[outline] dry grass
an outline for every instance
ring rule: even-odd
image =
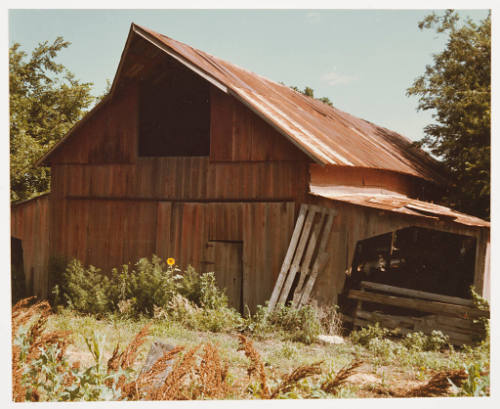
[[[200,382],[200,388],[194,394],[195,399],[199,397],[214,399],[219,399],[225,397],[229,390],[229,386],[226,381],[229,364],[227,363],[223,364],[220,359],[219,353],[216,347],[211,344],[206,344],[204,347],[204,352],[198,370],[198,374]]]
[[[383,367],[385,375],[363,385],[357,384],[354,377],[379,373],[382,368],[375,369],[370,363],[370,356],[366,351],[359,355],[349,344],[330,346],[292,344],[297,351],[293,358],[283,358],[281,343],[272,341],[254,342],[243,335],[211,334],[190,331],[177,334],[173,345],[185,344],[165,353],[149,369],[136,372],[142,362],[138,362],[139,352],[150,344],[148,337],[151,333],[161,337],[172,336],[159,331],[158,322],[153,321],[151,327],[140,323],[123,327],[120,320],[120,327],[113,323],[114,332],[120,334],[119,342],[132,339],[121,352],[115,335],[107,346],[108,374],[118,370],[131,370],[135,379],[120,377],[112,386],[121,389],[121,399],[130,400],[234,399],[273,399],[287,396],[313,398],[312,390],[338,397],[375,397],[380,396],[391,397],[450,396],[450,379],[457,386],[461,386],[466,377],[464,370],[449,370],[436,372],[428,382],[424,382],[433,372],[427,371],[417,380],[415,376],[394,365]],[[101,332],[112,326],[104,321],[92,322],[95,327],[89,327],[86,321],[69,321],[73,326],[53,326],[54,316],[50,316],[50,307],[44,302],[31,305],[24,300],[14,306],[12,315],[13,329],[22,329],[31,342],[28,349],[14,345],[12,358],[13,396],[15,401],[47,399],[22,380],[23,365],[33,363],[39,355],[40,347],[56,345],[60,351],[58,359],[62,359],[70,342],[68,330],[78,332],[78,327],[85,326],[85,331]],[[342,369],[325,376],[319,359],[326,359],[327,365],[331,362],[329,358],[334,358],[336,366]],[[69,372],[67,366],[64,374],[64,384],[71,387],[76,380]],[[361,374],[359,356],[367,366]],[[206,343],[198,343],[201,336],[206,336]],[[405,385],[403,374],[408,378]],[[300,382],[309,377],[309,382]],[[81,362],[74,362],[76,368]]]
[[[35,300],[35,296],[21,300],[12,307],[12,342],[20,328],[26,325],[30,325],[27,333],[30,344],[23,363],[24,365],[28,365],[40,357],[42,347],[53,345],[57,347],[59,351],[57,358],[58,362],[61,362],[67,347],[71,342],[68,331],[60,331],[44,332],[48,319],[51,314],[51,308],[47,301],[38,302],[28,307],[31,302]],[[26,397],[27,388],[22,382],[23,367],[21,365],[21,348],[17,345],[13,345],[12,367],[13,381],[13,400],[17,402],[25,401]],[[37,389],[30,390],[32,400],[37,401],[39,396]],[[58,370],[63,371],[62,366],[58,366]]]
[[[459,387],[464,383],[468,376],[464,369],[459,370],[451,370],[441,371],[432,376],[430,380],[423,385],[399,394],[394,394],[395,396],[402,397],[430,397],[447,396],[452,385],[451,386],[450,380],[455,386]]]
[[[145,397],[149,400],[181,400],[190,399],[186,389],[188,389],[184,383],[185,379],[192,373],[195,368],[196,362],[196,353],[200,346],[196,346],[187,351],[182,357],[178,358],[174,365],[173,369],[163,384],[155,390],[153,390]]]
[[[354,362],[348,366],[343,368],[337,372],[334,378],[330,380],[326,380],[321,386],[321,389],[326,392],[331,394],[335,393],[340,386],[346,382],[347,378],[354,374],[359,367],[364,363],[358,360]]]
[[[117,368],[126,369],[131,368],[135,361],[136,360],[139,348],[143,345],[146,340],[146,337],[149,335],[150,325],[145,325],[134,338],[121,353],[118,353],[119,349],[119,344],[117,344],[113,352],[111,357],[108,361],[107,365],[108,367],[108,371],[115,371],[119,369]]]
[[[321,374],[322,370],[320,366],[322,363],[322,361],[309,365],[301,366],[293,370],[291,373],[284,376],[281,381],[274,389],[270,396],[271,400],[277,397],[281,394],[284,394],[288,392],[301,380],[308,377]]]
[[[261,392],[263,398],[265,399],[269,398],[270,394],[269,389],[267,385],[267,378],[263,363],[259,353],[254,347],[252,341],[240,333],[238,336],[240,344],[238,351],[243,350],[246,357],[250,359],[250,364],[247,369],[247,373],[249,378],[255,377],[259,380],[260,384]]]

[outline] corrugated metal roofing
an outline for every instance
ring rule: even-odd
[[[373,208],[399,213],[426,218],[442,219],[467,226],[490,227],[490,223],[479,218],[455,211],[447,207],[406,197],[402,195],[394,194],[383,192],[377,193],[371,189],[350,187],[349,190],[343,190],[336,186],[327,187],[310,184],[310,194],[330,199]]]
[[[317,162],[324,164],[385,169],[412,175],[442,183],[444,178],[440,171],[436,161],[423,151],[412,146],[412,142],[397,133],[353,116],[263,77],[199,50],[143,27],[132,25],[133,31],[162,48],[179,59],[199,73],[199,70],[222,89],[232,94],[288,137]]]

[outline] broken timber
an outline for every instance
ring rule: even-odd
[[[357,309],[353,318],[353,325],[360,327],[378,322],[383,326],[393,329],[398,328],[402,334],[417,331],[429,334],[434,330],[439,330],[444,334],[449,336],[451,342],[458,345],[463,344],[470,344],[482,335],[483,330],[481,324],[476,322],[476,318],[489,317],[489,312],[476,308],[471,300],[392,286],[383,284],[361,281],[361,291],[352,289],[349,293],[349,298],[361,301],[369,302],[408,309],[432,314],[418,317],[398,315],[391,315],[375,311],[365,311]]]
[[[273,309],[277,304],[285,304],[289,296],[297,274],[300,273],[293,297],[292,304],[298,307],[307,303],[317,277],[328,261],[329,254],[326,249],[336,212],[334,210],[313,205],[302,204],[299,213],[287,252],[269,302],[269,310]]]

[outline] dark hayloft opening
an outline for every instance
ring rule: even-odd
[[[171,64],[157,79],[147,81],[141,86],[139,118],[139,156],[208,156],[210,144],[210,120],[209,87],[205,81],[179,64]]]

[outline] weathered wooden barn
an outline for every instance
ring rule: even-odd
[[[51,193],[13,206],[11,235],[21,248],[27,291],[45,297],[48,291],[48,264],[52,258],[77,259],[105,270],[147,256],[174,257],[180,266],[193,265],[198,271],[216,271],[218,282],[226,288],[232,304],[239,309],[246,304],[252,309],[270,298],[281,269],[295,269],[296,278],[282,274],[282,284],[289,280],[290,293],[309,282],[312,298],[321,304],[337,303],[346,282],[364,279],[451,296],[466,297],[471,284],[489,298],[489,223],[432,203],[447,180],[437,163],[403,136],[353,116],[213,56],[142,27],[132,24],[110,93],[49,152],[38,163],[52,167]],[[301,226],[296,229],[299,218],[312,234],[297,244]],[[316,266],[315,281],[307,280]],[[323,243],[319,251],[310,241]],[[331,224],[323,222],[331,215]]]

